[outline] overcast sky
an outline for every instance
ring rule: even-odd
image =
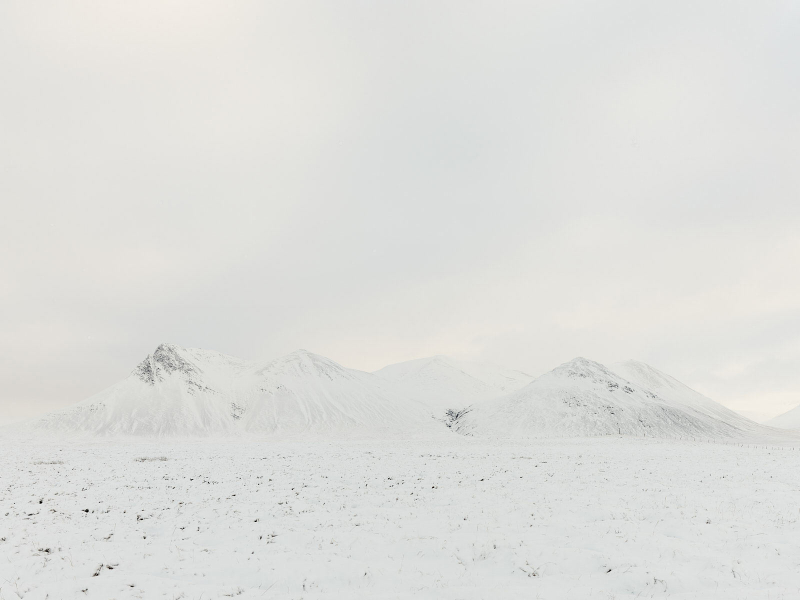
[[[251,358],[272,358],[302,347],[361,370],[436,353],[489,361],[538,374],[578,355],[604,362],[641,358],[748,416],[769,417],[800,404],[800,4],[793,2],[565,2],[323,2],[75,1],[54,3],[5,0],[0,6],[0,422],[75,403],[121,379],[163,340]]]

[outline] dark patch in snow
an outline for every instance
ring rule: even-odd
[[[157,382],[164,382],[164,375],[171,375],[176,372],[185,376],[190,385],[200,390],[207,389],[192,379],[201,371],[181,356],[176,346],[169,344],[160,344],[153,354],[149,356],[137,366],[133,373],[146,384],[153,386]]]

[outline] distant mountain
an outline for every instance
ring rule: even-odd
[[[402,439],[447,436],[457,433],[501,439],[606,435],[610,434],[705,439],[724,437],[733,438],[747,434],[780,435],[778,430],[760,426],[697,393],[675,379],[643,363],[632,361],[616,364],[612,370],[587,359],[577,358],[535,379],[524,373],[439,356],[391,365],[372,374],[347,368],[325,357],[301,350],[271,361],[249,361],[210,351],[162,343],[120,382],[74,406],[2,430],[6,436],[11,432],[57,436],[232,437],[332,439]],[[783,417],[798,418],[800,408]]]
[[[25,426],[28,430],[64,434],[167,436],[196,436],[239,435],[245,433],[285,436],[309,435],[330,437],[412,435],[429,433],[441,429],[423,405],[396,395],[386,381],[372,374],[345,368],[331,360],[302,350],[269,362],[248,361],[206,350],[182,348],[172,344],[161,344],[122,381],[74,406],[32,421]]]
[[[766,422],[765,425],[782,429],[800,430],[800,406],[798,406]]]
[[[640,436],[696,438],[731,437],[742,435],[744,431],[736,425],[709,414],[710,409],[702,411],[687,407],[684,402],[697,400],[682,391],[681,402],[667,396],[679,396],[678,390],[663,396],[637,383],[633,383],[596,362],[582,358],[577,358],[543,375],[524,387],[510,394],[466,409],[453,422],[452,427],[460,433],[501,438],[588,436],[616,434]]]
[[[330,359],[301,350],[268,363],[254,371],[255,389],[248,394],[236,394],[246,399],[241,417],[245,430],[280,434],[308,431],[318,434],[337,434],[388,435],[400,433],[413,436],[440,429],[423,405],[400,395],[385,381],[373,374],[343,367]]]
[[[761,431],[762,427],[742,415],[731,410],[690,388],[673,377],[662,372],[640,361],[629,360],[610,365],[610,370],[637,385],[657,394],[660,398],[681,406],[715,418],[736,428],[746,430]]]
[[[535,378],[523,372],[505,369],[491,364],[463,361],[443,356],[435,356],[393,364],[376,371],[375,375],[395,384],[398,393],[423,403],[438,415],[443,415],[448,409],[456,411],[468,406],[514,391],[531,382]]]

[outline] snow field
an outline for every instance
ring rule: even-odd
[[[0,472],[0,599],[111,598],[443,598],[447,599],[512,598],[655,598],[786,599],[800,597],[800,452],[796,449],[607,437],[492,445],[467,439],[449,442],[251,443],[111,443],[3,445]]]

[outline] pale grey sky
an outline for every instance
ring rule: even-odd
[[[539,374],[579,354],[605,363],[632,357],[645,360],[748,416],[772,416],[800,403],[800,168],[800,4],[793,2],[200,2],[195,0],[29,2],[0,2],[0,199],[0,422],[74,403],[122,378],[162,340],[249,357],[272,357],[303,347],[362,370],[436,353],[502,364]]]

